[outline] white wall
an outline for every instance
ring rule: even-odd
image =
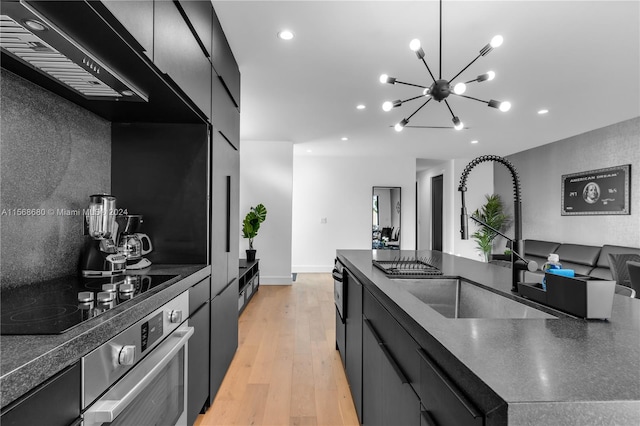
[[[293,166],[293,143],[284,141],[242,141],[240,147],[240,224],[251,207],[261,203],[267,208],[267,217],[254,241],[254,247],[260,260],[261,284],[291,284],[292,200]],[[240,245],[240,258],[245,258],[248,247],[248,240],[241,238]]]
[[[294,272],[330,272],[334,262],[336,249],[371,249],[372,186],[401,186],[402,209],[401,214],[401,249],[415,249],[415,158],[339,157],[325,157],[302,155],[294,156],[293,178],[293,244],[292,267]],[[321,222],[326,218],[326,223]]]
[[[419,201],[419,249],[431,249],[431,178],[443,174],[443,252],[454,254],[476,260],[482,260],[482,256],[477,250],[475,241],[471,239],[465,241],[460,238],[460,220],[461,196],[458,190],[461,175],[465,167],[473,159],[455,159],[444,162],[421,172],[417,174]],[[467,183],[466,206],[469,215],[486,201],[485,195],[493,193],[493,166],[489,163],[481,163],[470,172]],[[469,226],[470,234],[476,229],[475,225],[470,221]]]

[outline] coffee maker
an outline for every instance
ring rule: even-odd
[[[152,263],[147,259],[142,256],[149,253],[153,250],[150,238],[145,234],[138,232],[143,221],[143,215],[120,215],[115,219],[118,225],[117,248],[118,253],[126,255],[127,270],[137,270],[149,267]]]
[[[117,252],[117,247],[114,241],[116,230],[116,198],[107,194],[90,195],[89,207],[85,212],[85,230],[87,234],[81,257],[80,268],[82,275],[86,277],[108,277],[123,274],[126,269],[126,256]]]

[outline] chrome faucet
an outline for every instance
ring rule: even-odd
[[[511,242],[511,254],[510,259],[512,271],[512,292],[518,292],[517,285],[520,274],[519,270],[523,269],[521,264],[516,265],[516,258],[522,260],[527,269],[534,272],[538,266],[535,261],[527,261],[520,253],[524,254],[524,242],[522,238],[521,199],[521,192],[518,174],[515,168],[509,161],[502,157],[494,155],[484,155],[472,160],[465,168],[462,174],[458,190],[461,194],[462,199],[461,216],[461,226],[460,233],[463,240],[468,240],[468,216],[465,202],[466,182],[471,171],[478,164],[489,161],[496,162],[503,164],[511,173],[514,191],[514,238],[512,239],[480,220],[472,216],[473,220],[502,236]]]

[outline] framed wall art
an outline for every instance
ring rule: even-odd
[[[562,215],[630,215],[630,180],[631,164],[576,173],[562,175]]]

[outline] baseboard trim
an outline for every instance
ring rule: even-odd
[[[292,272],[299,273],[331,273],[333,269],[334,265],[333,264],[329,265],[292,265]]]
[[[292,285],[292,276],[265,276],[261,274],[260,277],[260,285]]]

